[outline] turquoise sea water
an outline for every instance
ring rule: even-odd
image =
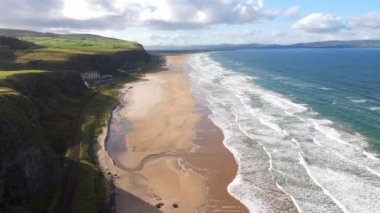
[[[193,56],[187,65],[187,72],[195,95],[204,100],[211,111],[210,119],[221,128],[225,136],[224,144],[230,149],[239,165],[238,175],[228,188],[229,192],[243,203],[253,212],[295,212],[378,212],[380,208],[380,191],[380,49],[284,49],[280,50],[254,50],[206,53]]]
[[[331,119],[353,131],[362,134],[371,140],[371,144],[380,148],[380,49],[286,49],[284,50],[257,50],[213,53],[212,58],[221,63],[223,67],[259,78],[253,82],[263,87],[285,95],[291,99],[298,103],[306,104],[315,111],[321,114],[321,116]]]

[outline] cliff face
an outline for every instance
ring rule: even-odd
[[[61,70],[72,70],[80,72],[93,71],[97,71],[101,73],[109,73],[111,74],[117,72],[118,69],[127,70],[133,70],[145,64],[150,62],[152,60],[152,56],[147,53],[144,49],[137,49],[133,50],[123,51],[107,54],[96,54],[90,55],[83,54],[70,56],[68,60],[64,61],[59,61],[37,60],[31,61],[27,63],[6,63],[6,61],[0,64],[0,68],[5,69],[32,69],[53,70],[57,71]]]
[[[65,152],[73,132],[72,127],[88,92],[77,72],[46,72],[45,73],[23,74],[13,75],[0,81],[0,162],[0,204],[9,204],[13,205],[23,203],[35,196],[40,192],[48,190],[62,178],[63,172],[63,163],[61,155]]]
[[[25,202],[34,194],[43,188],[50,186],[60,178],[61,170],[61,164],[59,159],[50,147],[48,141],[40,124],[38,116],[39,112],[29,98],[16,92],[11,92],[8,94],[0,94],[0,101],[1,114],[0,119],[0,139],[2,147],[0,153],[0,203],[16,204]]]
[[[115,73],[119,69],[128,70],[137,68],[144,64],[149,63],[151,59],[150,55],[146,53],[144,49],[135,49],[137,50],[132,50],[117,52],[112,54],[106,55],[101,54],[95,55],[79,55],[71,57],[63,66],[70,70],[75,70],[80,72],[83,71],[96,70],[102,73]]]
[[[50,145],[57,154],[64,154],[68,146],[68,142],[73,132],[71,129],[84,102],[87,93],[89,92],[83,83],[78,73],[66,71],[52,71],[43,73],[14,75],[7,78],[4,84],[14,89],[28,97],[38,112],[38,119],[46,137],[48,140]]]

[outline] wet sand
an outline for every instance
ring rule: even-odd
[[[112,120],[110,133],[106,147],[104,142],[105,133],[99,138],[100,144],[98,153],[100,165],[106,173],[110,173],[114,178],[116,195],[115,200],[116,212],[194,212],[198,210],[202,212],[247,212],[247,209],[227,193],[227,186],[233,179],[236,174],[237,166],[232,155],[223,145],[223,134],[207,117],[208,111],[192,96],[184,71],[184,65],[189,55],[173,55],[167,57],[167,65],[165,71],[147,74],[142,80],[125,85],[121,92],[121,102],[123,106],[116,109]]]
[[[232,154],[223,144],[224,137],[222,131],[216,126],[212,122],[208,117],[209,111],[202,103],[198,103],[198,110],[202,115],[201,121],[196,124],[196,138],[193,139],[193,143],[199,146],[196,152],[185,158],[194,168],[199,173],[206,177],[205,185],[207,188],[207,195],[206,202],[199,212],[248,212],[248,209],[241,203],[229,194],[226,187],[232,182],[236,175],[238,167]]]

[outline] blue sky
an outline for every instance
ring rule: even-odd
[[[359,15],[365,13],[372,12],[380,10],[380,1],[374,0],[269,0],[265,1],[265,5],[269,8],[285,8],[294,5],[298,5],[302,9],[300,14],[305,16],[312,13],[316,12],[331,13],[347,18],[353,16]]]
[[[92,33],[136,41],[146,45],[182,45],[232,43],[291,43],[328,40],[370,39],[380,39],[380,1],[376,0],[281,0],[2,0],[2,7],[9,8],[0,14],[0,27],[29,29],[42,31]]]

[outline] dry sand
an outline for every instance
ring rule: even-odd
[[[116,189],[116,212],[194,212],[198,210],[202,212],[247,212],[246,208],[239,202],[229,195],[226,188],[236,174],[237,166],[232,155],[223,145],[223,136],[221,132],[207,117],[207,110],[199,110],[192,95],[183,70],[188,55],[167,56],[167,65],[165,71],[147,74],[142,80],[124,85],[121,98],[125,106],[118,111],[118,117],[128,120],[129,127],[128,134],[119,141],[112,141],[106,153],[104,142],[105,134],[99,138],[100,144],[98,154],[100,166],[107,172],[115,175],[114,182]],[[115,131],[122,131],[122,125],[116,122],[112,126]],[[163,204],[159,209],[156,204]],[[179,208],[173,208],[174,203]],[[197,133],[197,139],[193,138]]]

